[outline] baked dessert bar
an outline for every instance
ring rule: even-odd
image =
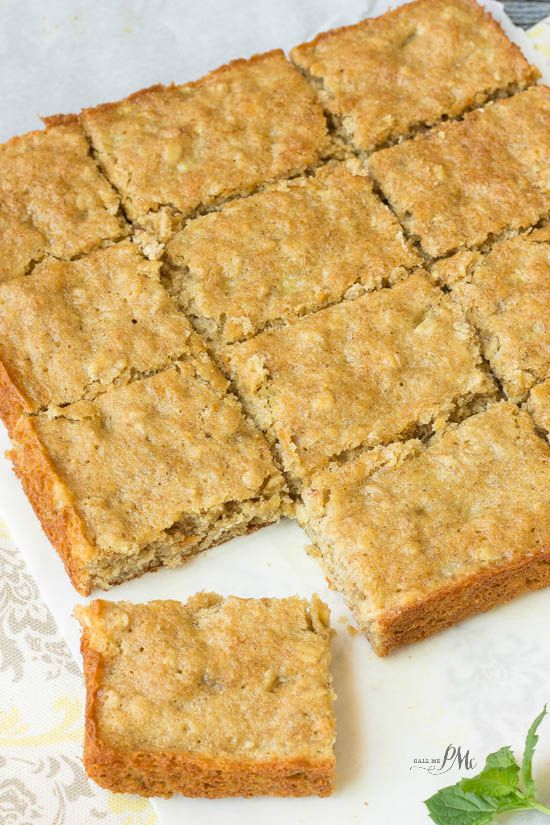
[[[32,277],[21,277],[0,285],[0,415],[9,429],[22,412],[29,413],[95,396],[114,384],[126,383],[142,375],[165,368],[174,360],[188,357],[205,350],[201,340],[160,283],[160,264],[143,258],[134,244],[126,241],[107,248],[99,249],[75,261],[67,262],[49,258],[35,267]]]
[[[267,331],[250,340],[220,349],[220,355],[246,408],[277,450],[296,489],[306,477],[333,458],[360,447],[386,443],[426,430],[448,416],[462,416],[494,391],[493,383],[483,368],[475,338],[458,307],[432,283],[424,272],[415,273],[392,287],[320,311],[280,328]]]
[[[0,235],[2,239],[2,254],[0,258],[0,282],[23,275],[30,271],[35,263],[50,254],[59,258],[68,259],[87,252],[107,241],[119,239],[128,234],[128,228],[119,211],[119,198],[105,178],[100,174],[83,131],[76,119],[67,118],[62,123],[17,137],[0,146]]]
[[[431,125],[445,117],[454,117],[498,94],[514,92],[532,83],[539,75],[538,70],[527,63],[518,48],[509,41],[495,20],[472,0],[417,0],[378,17],[321,34],[312,41],[295,47],[290,56],[316,87],[321,101],[339,127],[341,134],[359,150],[370,150],[409,134],[423,125]]]
[[[80,115],[105,172],[121,194],[126,212],[133,222],[152,231],[161,242],[167,240],[181,216],[185,217],[230,197],[246,194],[269,181],[294,175],[319,162],[332,150],[324,115],[309,84],[287,60],[280,49],[245,60],[236,60],[197,81],[180,86],[155,86],[137,93],[122,101],[86,110]]]
[[[81,401],[48,414],[21,417],[13,428],[11,459],[46,533],[59,553],[76,589],[85,596],[94,587],[105,588],[163,565],[176,566],[202,550],[279,518],[283,509],[284,489],[282,479],[272,460],[265,439],[245,419],[237,400],[228,392],[226,381],[204,354],[149,377],[106,392],[93,401]]]
[[[545,381],[536,385],[530,392],[525,406],[532,416],[537,427],[543,432],[546,437],[550,437],[550,380]]]
[[[330,670],[329,608],[315,596],[311,601],[294,597],[282,599],[243,599],[200,592],[185,603],[158,600],[144,604],[96,601],[75,611],[83,629],[81,644],[87,693],[84,762],[88,774],[100,785],[113,791],[168,797],[176,793],[194,797],[328,795],[332,791],[334,774],[334,724]]]
[[[550,585],[550,446],[536,433],[529,415],[509,402],[501,402],[457,425],[451,425],[427,445],[417,441],[377,448],[342,466],[334,465],[315,476],[303,493],[303,507],[299,507],[299,518],[316,546],[322,562],[334,586],[341,591],[376,652],[381,656],[401,645],[412,642],[523,593]]]
[[[483,354],[501,383],[508,398],[516,402],[521,401],[534,384],[550,376],[550,224],[543,228],[495,244],[487,255],[471,251],[460,252],[434,266],[433,271],[444,283],[452,288],[451,296],[460,303],[470,321],[480,333]]]
[[[362,165],[356,159],[347,162],[327,164],[313,175],[281,183],[267,191],[229,203],[222,209],[191,221],[168,242],[165,255],[172,273],[172,287],[186,312],[191,315],[198,330],[216,345],[230,343],[250,337],[269,324],[301,315],[338,300],[349,291],[354,294],[395,282],[421,261],[404,238],[401,228],[392,213],[377,197]]]
[[[467,114],[462,121],[446,123],[412,140],[373,154],[369,160],[369,169],[408,233],[417,237],[425,253],[433,257],[445,255],[462,247],[476,247],[506,231],[531,227],[550,212],[550,88],[539,86]]]

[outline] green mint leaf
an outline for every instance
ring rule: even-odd
[[[473,793],[466,792],[457,784],[442,789],[425,801],[431,818],[437,825],[486,825],[491,822],[499,807],[499,800],[488,797],[481,797]]]
[[[542,711],[533,722],[528,731],[526,738],[524,754],[521,769],[521,775],[526,795],[530,798],[533,798],[535,794],[535,784],[532,775],[532,762],[535,749],[538,740],[537,729],[547,712],[546,704]]]
[[[506,746],[487,756],[484,770],[475,777],[464,779],[459,783],[462,790],[484,796],[499,798],[508,796],[517,789],[520,769],[510,748]]]
[[[486,760],[485,769],[492,768],[505,768],[512,765],[517,765],[514,754],[509,746],[504,746],[497,751],[489,754]]]

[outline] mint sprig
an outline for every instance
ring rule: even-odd
[[[546,705],[528,729],[521,768],[517,763],[510,747],[506,746],[488,756],[483,770],[476,776],[460,780],[456,785],[445,787],[425,801],[431,818],[438,825],[487,825],[499,814],[514,811],[533,809],[540,811],[550,816],[550,808],[537,801],[535,794],[535,785],[532,774],[532,762],[538,738],[537,730],[547,712]]]

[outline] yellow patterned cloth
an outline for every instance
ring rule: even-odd
[[[0,823],[7,825],[25,825],[34,821],[44,825],[94,825],[156,825],[157,818],[150,803],[137,797],[111,794],[99,788],[85,776],[81,759],[83,704],[83,687],[80,669],[73,659],[37,589],[36,585],[5,527],[0,520]],[[529,33],[538,49],[550,59],[550,17],[535,26]]]

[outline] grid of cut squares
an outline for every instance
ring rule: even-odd
[[[550,225],[541,229],[495,244],[489,253],[484,255],[478,252],[462,251],[434,266],[433,271],[451,290],[451,295],[462,307],[473,326],[479,331],[483,355],[490,363],[492,370],[499,380],[508,398],[516,402],[522,401],[532,386],[550,376]]]
[[[425,253],[435,259],[463,247],[479,247],[489,239],[506,231],[528,228],[550,213],[550,88],[538,86],[465,115],[462,121],[449,122],[413,139],[373,154],[369,160],[368,168],[409,235],[417,237]]]
[[[245,60],[236,60],[197,81],[180,86],[156,86],[138,93],[121,102],[104,105],[83,111],[82,120],[105,171],[120,193],[127,213],[133,221],[150,230],[161,242],[168,239],[179,219],[227,198],[248,193],[269,181],[299,173],[317,164],[332,151],[325,118],[309,84],[286,59],[282,51],[277,50]]]
[[[82,129],[76,118],[68,118],[57,125],[15,138],[0,146],[0,236],[2,240],[2,253],[0,257],[0,282],[23,275],[47,255],[68,259],[88,252],[105,242],[119,239],[128,234],[129,228],[119,212],[119,198],[110,184],[100,173],[90,151],[90,147]]]
[[[500,402],[435,436],[428,445],[415,440],[375,449],[342,466],[334,465],[316,475],[304,491],[300,519],[314,542],[330,580],[342,592],[377,653],[384,655],[397,646],[419,639],[521,593],[550,585],[550,446],[536,433],[529,415],[509,402]]]
[[[83,627],[82,646],[88,697],[84,763],[89,774],[102,786],[117,791],[166,796],[179,792],[189,796],[329,795],[334,783],[334,722],[330,670],[330,620],[328,608],[317,598],[252,599],[224,598],[213,593],[199,593],[183,604],[173,601],[156,601],[145,604],[99,601],[77,608],[77,615]]]
[[[291,52],[292,59],[312,81],[324,106],[339,126],[341,134],[358,150],[369,151],[407,135],[424,125],[431,125],[446,117],[454,117],[498,94],[514,92],[532,83],[539,75],[538,70],[528,64],[518,48],[510,42],[494,19],[472,0],[416,0],[379,17],[321,34],[312,41],[295,47]]]
[[[323,310],[220,351],[221,360],[229,372],[246,407],[276,449],[295,489],[329,460],[353,450],[409,436],[423,428],[431,428],[449,416],[462,416],[494,392],[494,384],[483,368],[476,341],[459,308],[421,270],[396,285]]]
[[[202,342],[186,318],[177,308],[160,282],[160,263],[145,259],[134,244],[125,241],[107,248],[99,249],[71,263],[50,258],[37,265],[31,276],[17,278],[0,285],[0,415],[8,426],[13,424],[22,412],[29,413],[93,397],[113,385],[125,383],[142,375],[163,369],[174,360],[190,357],[204,350]]]
[[[160,566],[176,566],[203,549],[278,519],[284,507],[284,484],[262,435],[246,420],[236,399],[228,391],[227,383],[205,353],[123,387],[106,392],[91,401],[81,401],[45,415],[20,417],[14,427],[14,446],[10,456],[44,528],[59,551],[76,589],[85,595],[94,587],[105,588]]]
[[[302,518],[322,550],[327,522],[312,513],[312,479],[327,478],[325,503],[337,498],[337,479],[383,457],[381,474],[394,464],[396,476],[433,459],[438,467],[455,466],[467,492],[470,470],[480,489],[490,488],[486,545],[471,545],[480,586],[437,590],[433,616],[422,599],[410,625],[393,621],[404,612],[388,593],[386,614],[363,614],[371,593],[360,591],[356,613],[380,653],[547,581],[548,560],[540,556],[527,494],[538,508],[546,482],[545,401],[545,354],[519,338],[516,304],[528,313],[535,335],[546,333],[536,305],[545,280],[543,235],[535,233],[516,242],[532,244],[520,267],[504,273],[512,286],[497,308],[504,326],[492,327],[491,294],[474,314],[467,292],[487,275],[497,257],[482,256],[486,242],[535,225],[550,212],[550,92],[545,86],[521,91],[538,77],[493,21],[470,0],[419,0],[381,18],[325,35],[294,50],[295,67],[278,51],[234,62],[191,84],[154,87],[74,116],[46,119],[46,129],[0,146],[0,169],[8,169],[0,186],[0,229],[7,242],[0,296],[4,296],[0,412],[14,430],[13,460],[31,501],[81,594],[165,564],[172,567],[207,547],[276,519],[289,509],[280,463],[296,496],[304,489]],[[437,276],[457,265],[465,271],[447,279],[448,296],[421,270],[413,244],[432,260],[461,249],[461,255],[433,267]],[[449,500],[437,490],[435,522],[456,499],[459,504],[451,548],[463,513],[466,536],[475,504],[450,486]],[[482,357],[475,327],[490,365],[512,399],[527,400],[527,413],[503,404],[478,414],[498,393]],[[119,198],[132,224],[133,238],[150,258],[164,257],[164,275],[123,238],[130,230],[120,213]],[[241,397],[234,396],[189,323],[211,344]],[[517,577],[489,564],[490,543],[519,570]],[[516,514],[503,541],[496,522],[497,504]],[[410,516],[418,494],[412,478],[400,502]],[[399,145],[373,152],[366,161],[338,159],[403,139]],[[420,557],[408,534],[396,557],[412,554],[412,571]],[[353,551],[354,563],[378,557],[368,542]],[[534,462],[526,482],[518,470],[520,452]],[[522,477],[517,509],[504,488]],[[375,86],[384,112],[368,102]],[[495,245],[494,256],[515,247]],[[437,588],[427,568],[426,588]]]
[[[365,291],[394,283],[420,262],[392,213],[372,191],[372,184],[361,164],[355,160],[323,166],[313,176],[297,178],[245,199],[234,201],[222,209],[192,221],[166,245],[166,258],[170,268],[173,290],[183,308],[193,319],[198,330],[215,345],[235,342],[252,336],[268,325],[319,309],[348,295],[356,297]]]

